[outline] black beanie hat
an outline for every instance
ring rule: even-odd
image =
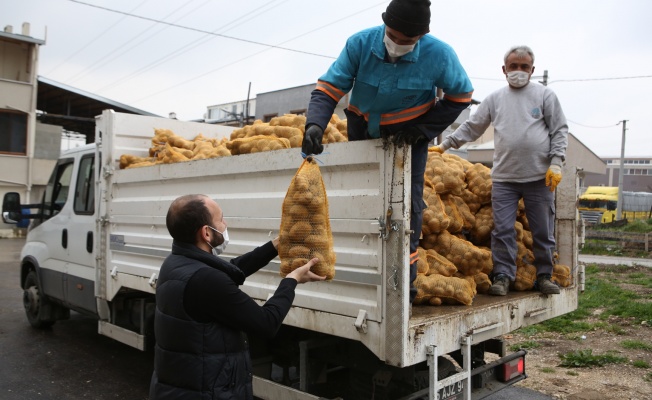
[[[382,18],[386,26],[396,30],[410,37],[418,36],[429,32],[430,14],[430,6],[431,2],[428,0],[392,0],[388,6],[385,13],[382,14]]]

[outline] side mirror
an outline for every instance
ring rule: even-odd
[[[20,201],[20,194],[16,192],[9,192],[4,195],[2,207],[2,218],[5,223],[14,224],[19,223],[23,219],[22,216]]]

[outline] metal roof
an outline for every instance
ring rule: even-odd
[[[20,34],[16,34],[11,32],[1,31],[0,32],[0,37],[6,38],[14,40],[26,42],[34,44],[41,45],[45,44],[45,41],[40,39],[33,38],[33,37]]]
[[[36,115],[38,120],[43,123],[61,126],[67,130],[80,133],[87,137],[87,142],[93,142],[95,134],[95,117],[101,114],[103,110],[110,109],[119,112],[150,116],[158,116],[158,115],[91,93],[39,76],[37,87],[37,104],[36,108],[40,113]]]

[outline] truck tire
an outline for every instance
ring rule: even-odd
[[[41,293],[37,276],[35,270],[30,270],[27,275],[24,282],[23,303],[28,321],[32,327],[40,329],[48,328],[54,324],[55,320],[50,317],[51,313],[46,311],[52,307],[57,307],[53,304],[43,295]]]

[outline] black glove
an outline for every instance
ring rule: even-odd
[[[306,130],[302,144],[302,153],[307,156],[313,154],[320,154],[323,152],[323,148],[322,141],[324,132],[322,128],[315,124],[311,124]]]
[[[426,139],[425,135],[415,126],[409,127],[398,132],[393,136],[392,140],[394,144],[400,147],[404,145],[412,145],[416,143],[422,139]]]

